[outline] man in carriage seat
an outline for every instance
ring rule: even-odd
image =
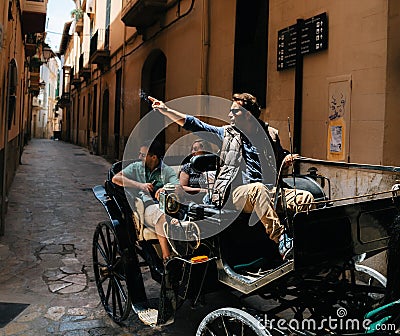
[[[154,229],[160,244],[163,260],[166,261],[170,256],[170,252],[168,242],[164,234],[163,226],[166,221],[165,215],[159,208],[158,201],[160,189],[167,183],[178,185],[179,181],[173,169],[165,164],[162,159],[163,155],[163,148],[159,142],[153,141],[152,143],[148,142],[143,143],[140,147],[139,157],[141,161],[134,162],[130,164],[112,178],[112,182],[126,188],[133,188],[137,196],[143,200],[145,208],[144,217],[145,224]]]
[[[293,164],[295,155],[291,154],[281,146],[278,131],[259,119],[261,110],[255,97],[249,93],[233,94],[231,107],[228,116],[230,120],[230,125],[218,127],[206,123],[193,116],[171,109],[163,102],[151,97],[152,107],[160,112],[185,129],[200,134],[207,132],[217,138],[221,145],[220,158],[220,166],[214,185],[212,200],[214,204],[220,207],[229,200],[235,208],[246,213],[255,213],[265,227],[266,232],[270,239],[278,244],[279,252],[284,260],[292,257],[293,240],[285,233],[285,226],[281,223],[274,206],[275,187],[269,189],[263,182],[263,171],[269,170],[276,168],[286,170]],[[293,213],[306,210],[314,199],[310,192],[302,190],[283,189],[287,209]],[[276,162],[273,166],[269,163],[271,155],[268,150],[272,146]],[[273,173],[275,177],[279,174],[276,169]],[[233,197],[228,197],[231,189]],[[214,141],[208,137],[208,141]]]

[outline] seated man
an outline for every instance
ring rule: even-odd
[[[157,199],[158,199],[160,190],[166,183],[179,184],[179,181],[173,169],[162,162],[163,149],[160,143],[155,141],[150,144],[146,143],[142,144],[140,148],[139,157],[141,161],[131,163],[120,172],[113,177],[112,182],[126,188],[133,188],[137,196],[141,198],[145,206],[144,220],[146,225],[154,228],[161,247],[163,260],[166,261],[170,256],[169,246],[163,230],[163,226],[166,221],[164,213],[160,211]]]
[[[264,183],[264,173],[273,166],[286,169],[293,163],[294,156],[281,147],[278,131],[259,119],[261,111],[255,97],[247,93],[233,94],[233,101],[228,115],[232,125],[217,127],[206,123],[190,115],[171,109],[163,102],[151,97],[152,107],[160,112],[187,130],[201,134],[210,133],[220,141],[221,148],[220,159],[220,168],[217,174],[214,186],[212,202],[219,207],[229,200],[236,209],[249,213],[255,212],[257,216],[263,224],[270,239],[279,244],[279,251],[284,259],[290,256],[292,248],[292,239],[285,234],[285,228],[274,209],[273,199],[275,195],[275,189],[270,190]],[[300,190],[284,190],[287,207],[294,211],[301,211],[307,208],[301,205],[313,202],[313,197],[309,192]],[[276,161],[275,165],[270,165],[273,155]],[[268,152],[268,142],[274,153]],[[229,198],[229,190],[232,190],[232,197]],[[213,136],[206,140],[212,141]],[[279,172],[273,171],[274,176]]]

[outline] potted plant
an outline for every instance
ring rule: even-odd
[[[80,8],[76,8],[71,11],[71,17],[72,17],[77,21],[78,21],[83,17],[84,11]]]

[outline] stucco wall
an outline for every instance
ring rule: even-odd
[[[278,72],[276,66],[277,34],[279,30],[295,23],[298,18],[308,18],[324,12],[328,14],[329,30],[329,45],[327,50],[304,57],[303,80],[302,139],[301,155],[322,159],[328,158],[327,142],[329,107],[328,84],[332,79],[345,76],[349,79],[350,91],[346,98],[347,108],[344,118],[346,125],[346,136],[344,140],[346,148],[344,161],[377,164],[400,164],[400,159],[393,159],[392,155],[398,155],[399,145],[385,140],[393,137],[395,125],[392,121],[398,121],[394,115],[394,107],[398,102],[399,94],[387,92],[387,88],[398,87],[398,78],[389,78],[389,74],[394,74],[397,62],[398,46],[394,39],[398,23],[397,13],[399,4],[394,1],[374,0],[363,1],[361,6],[359,1],[309,1],[305,2],[276,0],[270,2],[270,29],[268,87],[268,106],[265,114],[272,124],[280,129],[284,144],[288,145],[287,124],[288,116],[293,121],[294,95],[294,68]],[[395,55],[388,59],[388,53]],[[392,38],[387,34],[392,32]]]

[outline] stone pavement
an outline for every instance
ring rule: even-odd
[[[108,219],[106,213],[91,191],[93,185],[103,184],[110,163],[100,157],[91,155],[87,149],[59,141],[33,139],[25,148],[21,164],[18,169],[9,196],[9,205],[6,220],[5,235],[0,238],[0,302],[25,303],[30,304],[22,313],[0,330],[0,336],[11,335],[55,335],[76,336],[99,335],[193,335],[198,324],[207,312],[219,306],[235,305],[235,299],[225,295],[216,294],[208,300],[214,304],[195,310],[185,306],[178,310],[176,321],[173,325],[160,328],[145,327],[132,313],[126,324],[120,326],[114,323],[106,314],[100,302],[94,280],[92,264],[92,236],[98,222]],[[150,279],[145,282],[149,292],[157,293],[157,284]]]

